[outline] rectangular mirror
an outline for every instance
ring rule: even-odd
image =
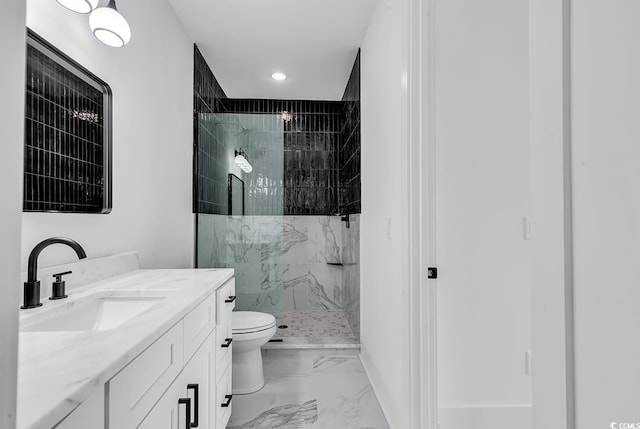
[[[24,197],[23,212],[109,213],[112,207],[111,186],[111,120],[112,98],[110,86],[32,31],[28,29],[27,44],[25,126],[24,183]]]

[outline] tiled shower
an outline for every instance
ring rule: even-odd
[[[339,344],[359,342],[359,256],[360,190],[359,53],[341,101],[229,99],[195,46],[194,110],[194,210],[197,214],[197,267],[232,267],[236,269],[237,309],[267,312],[275,316],[280,327],[275,338],[290,343],[326,343]],[[254,170],[248,174],[240,170],[233,162],[236,151],[244,150]]]

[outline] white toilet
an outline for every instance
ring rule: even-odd
[[[233,311],[232,316],[232,336],[233,340],[232,357],[232,394],[249,394],[259,390],[265,385],[263,370],[261,346],[268,342],[276,332],[276,320],[273,315],[259,312],[241,311]]]

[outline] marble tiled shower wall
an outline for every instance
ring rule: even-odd
[[[265,312],[275,316],[279,325],[282,321],[283,293],[283,256],[285,249],[283,237],[285,231],[283,216],[234,216],[198,214],[197,267],[202,268],[234,268],[236,285],[236,310]]]
[[[198,214],[198,267],[236,268],[237,310],[263,311],[275,315],[281,324],[283,311],[315,309],[313,310],[344,311],[355,336],[359,337],[360,326],[359,315],[360,278],[359,265],[359,215],[350,215],[349,227],[336,216],[233,216]]]
[[[359,338],[360,325],[359,316],[360,277],[359,256],[359,215],[350,215],[349,229],[338,216],[284,216],[284,241],[283,276],[284,286],[283,311],[316,309],[323,310],[344,310],[354,335]]]

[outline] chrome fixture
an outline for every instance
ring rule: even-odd
[[[251,173],[253,168],[251,164],[249,163],[247,154],[242,149],[235,151],[235,163],[246,173]]]
[[[52,237],[44,240],[36,245],[30,253],[28,261],[28,275],[27,282],[24,283],[24,305],[20,308],[25,309],[35,308],[43,305],[40,301],[40,283],[37,279],[37,262],[39,254],[48,246],[54,244],[64,244],[72,248],[76,253],[80,259],[86,259],[86,254],[82,246],[72,239],[61,237]],[[55,297],[58,293],[52,295]],[[64,272],[59,275],[64,275]],[[64,295],[64,290],[61,294]]]

